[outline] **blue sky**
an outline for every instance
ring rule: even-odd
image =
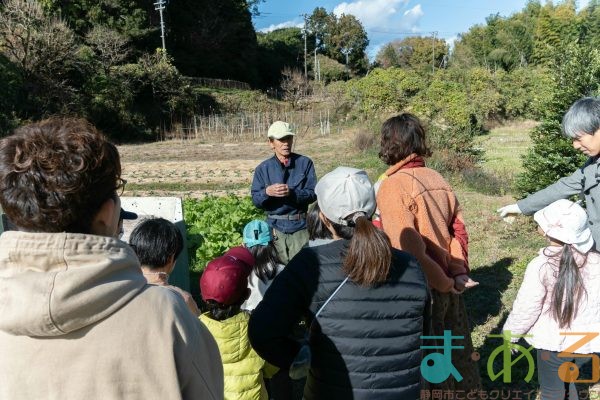
[[[466,32],[472,25],[485,23],[485,18],[491,14],[498,13],[503,16],[508,16],[523,9],[527,0],[358,0],[336,1],[324,0],[267,0],[258,7],[261,15],[253,19],[256,30],[267,31],[278,28],[303,25],[302,13],[310,14],[317,7],[323,7],[329,12],[334,12],[337,16],[343,13],[355,15],[366,29],[370,42],[367,52],[372,59],[381,46],[393,40],[412,35],[432,36],[432,32],[437,32],[437,37],[442,38],[451,43],[459,33]],[[585,6],[589,0],[578,0],[579,7]]]

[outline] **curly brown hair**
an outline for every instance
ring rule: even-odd
[[[52,118],[16,129],[12,135],[0,140],[0,204],[10,220],[21,230],[37,232],[57,232],[90,233],[92,221],[102,205],[107,199],[116,197],[116,189],[120,181],[121,169],[120,158],[116,147],[108,141],[105,136],[86,120],[73,118]]]
[[[427,157],[431,155],[431,151],[426,143],[425,130],[419,119],[415,116],[409,113],[404,113],[397,116],[390,118],[383,123],[381,131],[381,140],[379,158],[388,165],[393,165],[414,153],[423,157]]]

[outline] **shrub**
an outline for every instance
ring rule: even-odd
[[[560,122],[546,119],[532,131],[531,136],[533,145],[529,151],[524,155],[523,160],[525,172],[517,176],[515,186],[520,196],[524,197],[529,194],[533,193],[553,183],[560,178],[571,174],[585,161],[585,156],[578,152],[572,147],[571,140],[565,137],[561,133]]]
[[[548,101],[548,95],[554,91],[554,84],[549,70],[543,67],[530,67],[528,68],[517,68],[508,73],[501,70],[495,74],[495,79],[502,98],[501,102],[502,116],[508,119],[522,118],[531,119],[539,119],[542,115],[544,106]]]
[[[216,109],[219,113],[226,114],[265,112],[274,112],[281,106],[276,102],[269,99],[266,94],[260,91],[256,90],[220,89],[203,89],[197,88],[198,92],[209,96],[214,100]],[[202,110],[207,113],[212,110]]]
[[[355,134],[354,139],[354,147],[360,151],[365,151],[371,148],[375,145],[375,136],[371,133],[367,132],[362,129]]]
[[[344,81],[336,81],[330,83],[324,87],[323,96],[327,107],[332,109],[335,118],[340,118],[347,120],[352,117],[353,105],[352,97],[348,94],[348,84]]]
[[[209,261],[221,255],[230,248],[242,244],[242,229],[251,219],[260,219],[264,217],[264,213],[255,207],[251,201],[250,197],[240,197],[229,195],[224,197],[208,196],[200,200],[192,199],[187,199],[183,202],[186,227],[188,235],[188,243],[190,258],[190,269],[195,272],[201,272]]]
[[[319,54],[317,57],[319,63],[320,79],[326,83],[334,81],[340,81],[349,78],[349,72],[344,64],[342,64],[335,60],[323,55]],[[309,62],[310,67],[314,72],[314,58],[311,58]]]
[[[363,114],[368,117],[374,114],[395,112],[399,112],[405,109],[409,104],[410,99],[417,93],[421,92],[426,86],[426,80],[415,71],[396,68],[392,68],[386,69],[376,68],[369,73],[365,78],[348,81],[348,88],[350,95],[354,98],[355,103]]]
[[[473,68],[469,70],[440,70],[435,73],[429,86],[418,94],[411,103],[412,108],[418,113],[424,115],[436,123],[450,127],[455,130],[472,130],[474,134],[478,134],[488,119],[496,117],[500,108],[500,101],[501,97],[494,83],[490,72],[482,68]]]

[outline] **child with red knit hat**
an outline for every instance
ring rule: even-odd
[[[214,259],[208,263],[200,280],[200,286],[203,299],[209,309],[199,317],[212,334],[217,342],[223,363],[224,373],[224,399],[253,399],[268,400],[264,379],[270,377],[278,370],[258,356],[251,346],[247,334],[249,314],[241,309],[242,304],[249,296],[248,279],[254,264],[254,259],[252,255],[246,248],[239,246],[231,249],[222,256]]]

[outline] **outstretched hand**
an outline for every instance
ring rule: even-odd
[[[500,217],[504,218],[510,215],[512,215],[521,214],[522,212],[517,204],[515,203],[516,204],[511,204],[497,209],[497,211],[500,215]]]
[[[454,289],[460,293],[464,292],[467,289],[469,289],[479,285],[479,282],[475,281],[467,275],[465,274],[461,274],[463,275],[459,275],[454,278],[455,282]]]

